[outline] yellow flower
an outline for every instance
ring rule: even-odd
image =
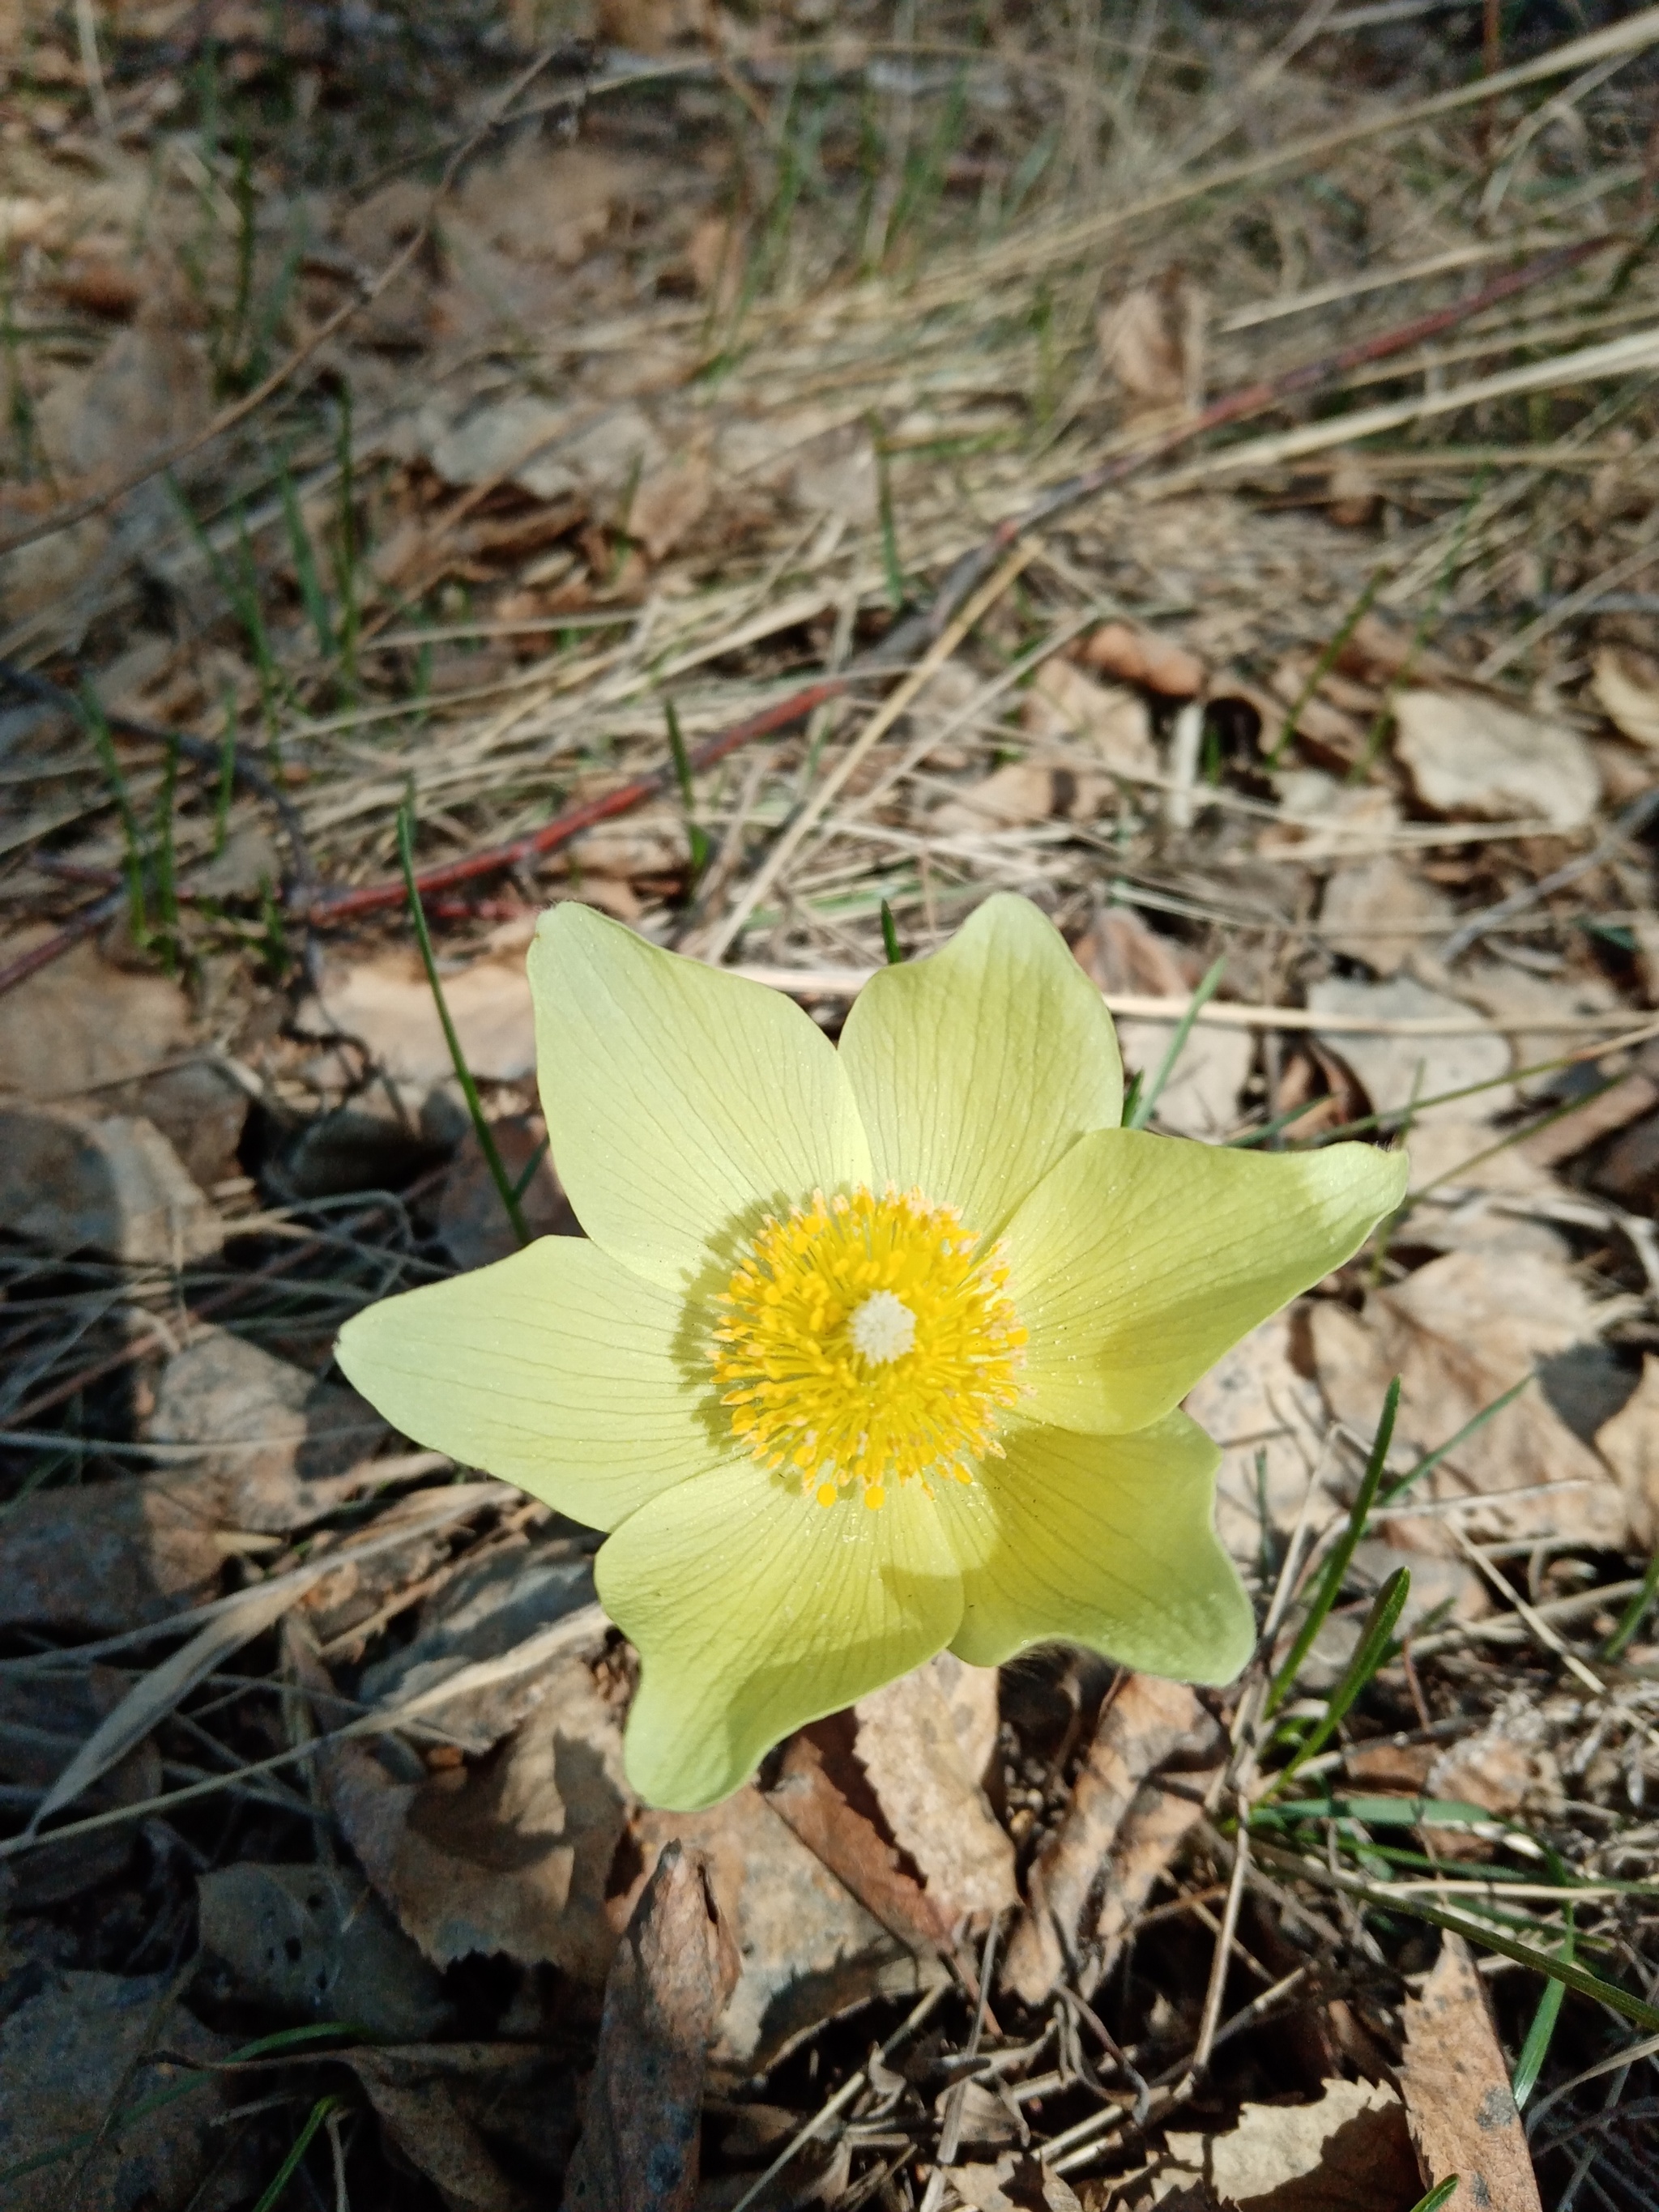
[[[596,1561],[599,1593],[643,1662],[625,1745],[629,1778],[647,1801],[690,1809],[726,1796],[790,1729],[852,1701],[944,1649],[991,1665],[1039,1641],[1069,1638],[1154,1674],[1226,1681],[1252,1648],[1250,1606],[1211,1528],[1217,1449],[1177,1406],[1214,1359],[1253,1326],[1350,1255],[1404,1194],[1404,1159],[1352,1143],[1297,1155],[1218,1149],[1121,1128],[1121,1072],[1111,1018],[1053,927],[1024,899],[996,896],[934,957],[878,972],[854,1003],[838,1051],[786,996],[663,951],[576,903],[544,914],[530,956],[542,1094],[558,1170],[588,1238],[546,1238],[495,1266],[373,1306],[346,1326],[338,1354],[349,1379],[411,1438],[494,1473],[610,1535]]]

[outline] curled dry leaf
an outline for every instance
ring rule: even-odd
[[[1659,1358],[1644,1353],[1639,1385],[1623,1407],[1595,1432],[1595,1445],[1620,1482],[1632,1536],[1637,1545],[1648,1552],[1659,1545]]]
[[[319,997],[302,1006],[295,1020],[301,1034],[322,1038],[343,1036],[361,1043],[374,1066],[397,1082],[426,1086],[451,1080],[454,1071],[428,983],[418,958],[412,954],[386,954],[349,967],[326,968]],[[534,1017],[522,956],[484,959],[443,981],[445,999],[469,1068],[478,1081],[518,1083],[534,1074]]]
[[[1152,1124],[1162,1131],[1212,1143],[1228,1136],[1238,1126],[1240,1096],[1255,1060],[1255,1041],[1247,1030],[1195,1025],[1189,1031],[1175,1063],[1158,1095]],[[1137,1071],[1149,1080],[1162,1066],[1176,1033],[1176,1024],[1123,1018],[1115,1024],[1126,1071]]]
[[[1141,1782],[1180,1749],[1200,1749],[1213,1735],[1213,1724],[1192,1689],[1147,1675],[1130,1674],[1104,1708],[1062,1823],[1040,1851],[1028,1880],[1028,1901],[1010,1940],[1003,1979],[1028,2003],[1041,2003],[1079,1960],[1094,1932],[1085,1922],[1100,1873]]]
[[[0,1783],[20,1793],[46,1790],[128,1692],[127,1678],[113,1669],[95,1664],[69,1671],[0,1677]],[[10,1862],[0,1876],[0,1900],[10,1910],[30,1912],[64,1900],[126,1869],[137,1839],[136,1824],[119,1824],[56,1844]],[[94,1782],[81,1808],[89,1814],[140,1802],[161,1792],[162,1778],[160,1754],[152,1741],[139,1741]]]
[[[1022,712],[1022,726],[1027,736],[1037,743],[1076,740],[1087,757],[1113,775],[1156,777],[1161,766],[1152,739],[1151,717],[1144,701],[1122,684],[1099,684],[1060,654],[1046,660],[1038,670],[1027,693]]]
[[[1111,621],[1089,632],[1076,649],[1076,658],[1086,667],[1120,684],[1139,686],[1167,698],[1188,699],[1200,696],[1206,685],[1204,662],[1189,649],[1139,626]]]
[[[1012,1840],[994,1817],[979,1784],[984,1760],[975,1771],[953,1720],[951,1705],[935,1663],[915,1670],[856,1703],[856,1754],[895,1840],[922,1875],[929,1901],[947,1928],[963,1919],[981,1925],[1016,1900]]]
[[[1395,749],[1425,805],[1450,818],[1541,817],[1558,831],[1580,827],[1592,817],[1601,796],[1601,781],[1588,744],[1566,725],[1520,710],[1481,691],[1407,688],[1395,697]]]
[[[1511,2095],[1508,2070],[1474,1963],[1462,1937],[1447,1933],[1437,1960],[1419,1996],[1407,1996],[1405,2010],[1405,2057],[1399,2075],[1425,2185],[1455,2174],[1460,2179],[1446,2212],[1540,2212],[1540,2201],[1523,2127]]]
[[[571,2212],[611,2212],[611,2208],[651,2205],[655,2212],[689,2212],[697,2191],[702,2098],[708,2045],[738,1977],[738,1956],[731,1928],[720,1911],[706,1863],[675,1842],[665,1847],[634,1911],[607,1979],[598,2050],[585,2096],[581,2131],[568,2175],[562,2204]]]
[[[1413,1128],[1431,1116],[1463,1121],[1495,1115],[1512,1102],[1510,1090],[1499,1081],[1512,1066],[1510,1047],[1501,1035],[1485,1028],[1466,1003],[1427,988],[1408,975],[1398,975],[1384,984],[1333,976],[1314,986],[1307,994],[1310,1009],[1333,1024],[1319,1036],[1322,1047],[1344,1061],[1362,1084],[1375,1111],[1386,1114],[1412,1108]],[[1463,1036],[1370,1036],[1342,1030],[1342,1019],[1416,1020],[1469,1016],[1471,1032]],[[1474,1097],[1417,1109],[1416,1101],[1442,1098],[1446,1093],[1484,1083],[1495,1086]]]
[[[1659,750],[1659,660],[1628,647],[1609,645],[1598,649],[1594,660],[1593,689],[1598,703],[1623,736],[1650,750]]]
[[[1098,988],[1109,993],[1182,996],[1197,979],[1188,972],[1171,942],[1147,926],[1131,908],[1115,906],[1105,908],[1073,947],[1074,956]]]
[[[1191,412],[1203,403],[1206,301],[1205,294],[1177,268],[1167,270],[1153,283],[1138,286],[1102,309],[1097,319],[1097,338],[1103,362],[1122,387],[1131,416],[1176,409]]]
[[[448,2212],[544,2212],[568,2158],[577,2124],[576,2084],[568,2071],[551,2065],[544,2047],[520,2043],[451,2042],[378,2050],[364,2045],[341,2054],[362,2086],[386,2137],[406,2162],[431,2182]]]
[[[147,2212],[150,2206],[183,2204],[203,2180],[216,2148],[207,2123],[223,2100],[212,2081],[187,2096],[160,2101],[189,2074],[191,2062],[218,2060],[229,2047],[171,2001],[167,1973],[127,1977],[100,1972],[52,1972],[0,2022],[0,2141],[9,2168],[79,2142],[72,2165],[55,2156],[7,2182],[7,2212],[55,2212],[71,2201],[79,2212]]]
[[[1401,2100],[1393,2089],[1378,2083],[1330,2079],[1316,2101],[1304,2105],[1243,2104],[1237,2126],[1212,2136],[1171,2131],[1167,2139],[1175,2165],[1203,2178],[1224,2203],[1244,2212],[1408,2212],[1420,2193],[1418,2166]]]
[[[951,1931],[949,1920],[917,1880],[902,1867],[898,1850],[866,1814],[851,1802],[830,1771],[829,1759],[844,1771],[848,1754],[821,1726],[799,1733],[785,1748],[779,1774],[765,1795],[769,1804],[796,1836],[885,1929],[919,1953],[945,1946]]]
[[[1595,1335],[1594,1309],[1574,1273],[1562,1261],[1524,1249],[1455,1250],[1430,1262],[1390,1289],[1371,1293],[1358,1317],[1332,1302],[1316,1301],[1310,1313],[1318,1379],[1333,1412],[1362,1437],[1372,1431],[1391,1376],[1403,1377],[1394,1463],[1400,1467],[1446,1441],[1515,1384],[1532,1376],[1538,1363]],[[1622,1547],[1626,1534],[1625,1501],[1600,1458],[1561,1421],[1536,1382],[1486,1422],[1413,1489],[1413,1504],[1479,1498],[1458,1522],[1470,1534],[1506,1537],[1548,1533],[1565,1540]],[[1453,1540],[1436,1517],[1400,1517],[1381,1533],[1414,1550],[1449,1553]]]
[[[0,1228],[55,1254],[95,1251],[129,1264],[168,1267],[198,1261],[219,1251],[224,1239],[224,1225],[161,1132],[142,1115],[109,1115],[97,1120],[64,1109],[33,1106],[0,1109]]]
[[[1319,932],[1326,945],[1344,958],[1362,962],[1381,978],[1393,977],[1415,954],[1432,944],[1435,933],[1451,927],[1451,908],[1445,897],[1395,854],[1384,853],[1338,868],[1327,881],[1320,909]]]

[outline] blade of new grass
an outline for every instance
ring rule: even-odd
[[[1395,1376],[1389,1386],[1365,1470],[1344,1531],[1327,1561],[1302,1626],[1284,1662],[1273,1679],[1263,1709],[1263,1718],[1271,1717],[1293,1686],[1297,1674],[1340,1593],[1344,1577],[1361,1538],[1379,1488],[1391,1442],[1399,1404],[1401,1378]]]
[[[1410,1570],[1401,1566],[1388,1577],[1373,1601],[1356,1650],[1335,1689],[1329,1695],[1323,1717],[1304,1740],[1275,1781],[1276,1787],[1284,1787],[1304,1764],[1322,1748],[1387,1656],[1395,1626],[1410,1594]]]
[[[1317,658],[1309,675],[1286,713],[1272,749],[1266,755],[1266,764],[1270,769],[1277,767],[1285,746],[1295,732],[1301,715],[1369,610],[1389,573],[1391,563],[1384,562],[1377,567],[1353,603],[1345,618]]]
[[[1659,1591],[1659,1550],[1656,1550],[1639,1588],[1633,1595],[1625,1613],[1603,1646],[1601,1656],[1607,1661],[1618,1658],[1635,1636]]]
[[[902,964],[904,957],[899,943],[896,924],[889,901],[884,897],[880,902],[880,921],[884,954],[887,964]]]
[[[146,908],[143,844],[129,789],[101,705],[89,685],[83,687],[81,696],[82,713],[112,788],[122,826],[124,846],[124,872],[127,887],[131,933],[136,945],[142,949],[148,945],[149,935]]]
[[[502,1162],[447,1005],[416,884],[414,866],[412,808],[407,804],[398,811],[398,846],[410,911],[422,963],[457,1079],[460,1085],[480,1149],[520,1248],[532,1242],[518,1193]]]
[[[1552,2040],[1565,1996],[1565,1984],[1553,1979],[1545,1987],[1515,2069],[1511,2084],[1512,2095],[1517,2110],[1523,2109],[1536,2085]],[[1569,1925],[1563,1949],[1563,1957],[1571,1960],[1575,1936],[1568,1906]]]
[[[1136,1090],[1133,1106],[1126,1108],[1123,1127],[1137,1129],[1143,1128],[1151,1118],[1159,1097],[1184,1048],[1201,1008],[1213,997],[1221,982],[1224,969],[1224,957],[1214,962],[1194,992],[1188,1005],[1177,1024],[1157,1072]]]
[[[253,2208],[253,2212],[270,2212],[283,2194],[310,2144],[331,2112],[339,2108],[343,2100],[331,2094],[317,2100],[299,2135],[271,2181]]]
[[[1412,2212],[1440,2212],[1460,2186],[1461,2176],[1454,2173],[1439,2181],[1420,2198],[1412,2209]]]
[[[690,878],[687,888],[687,897],[693,896],[710,857],[711,850],[708,836],[696,819],[694,788],[689,757],[673,700],[665,696],[664,704],[669,744],[686,823],[690,856]]]

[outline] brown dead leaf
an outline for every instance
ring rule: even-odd
[[[1419,1268],[1399,1285],[1369,1296],[1360,1316],[1328,1300],[1315,1302],[1310,1313],[1318,1380],[1333,1412],[1364,1437],[1371,1433],[1391,1376],[1403,1377],[1395,1450],[1401,1455],[1424,1453],[1448,1439],[1545,1359],[1595,1335],[1595,1310],[1565,1261],[1534,1250],[1455,1249]],[[1458,1517],[1468,1533],[1507,1537],[1547,1532],[1565,1540],[1622,1547],[1626,1534],[1624,1499],[1599,1457],[1565,1426],[1536,1383],[1486,1423],[1417,1486],[1413,1502],[1480,1496],[1485,1503]],[[1433,1518],[1408,1518],[1384,1527],[1383,1534],[1414,1549],[1446,1553],[1452,1541]],[[1504,1492],[1547,1486],[1546,1493],[1506,1503]]]
[[[1182,700],[1200,696],[1206,686],[1204,662],[1193,651],[1152,632],[1123,622],[1109,622],[1088,633],[1076,649],[1076,659],[1090,670],[1121,684],[1143,687],[1163,696]]]
[[[0,1579],[0,1625],[100,1637],[155,1621],[216,1595],[228,1554],[218,1521],[205,1513],[188,1485],[165,1475],[146,1475],[67,1491],[41,1491],[15,1500],[8,1515],[5,1531],[6,1572]]]
[[[1016,1900],[1013,1842],[994,1816],[953,1722],[950,1700],[936,1670],[931,1664],[916,1669],[857,1702],[855,1752],[895,1841],[921,1873],[930,1902],[947,1928],[963,1918],[981,1925]]]
[[[555,143],[531,136],[504,161],[471,171],[459,195],[459,217],[490,246],[519,262],[552,260],[563,268],[574,268],[605,236],[613,222],[647,196],[653,180],[649,165],[588,143]]]
[[[641,1808],[631,1823],[631,1848],[637,1850],[641,1871],[634,1886],[611,1901],[618,1922],[632,1905],[662,1849],[674,1838],[707,1859],[715,1900],[738,1944],[743,1966],[711,2050],[711,2062],[722,2081],[735,2081],[764,2069],[793,2036],[840,2010],[881,1995],[911,1997],[945,1971],[931,1955],[919,1956],[880,1924],[754,1787],[748,1785],[704,1813],[681,1815]]]
[[[1413,1130],[1433,1116],[1465,1122],[1497,1114],[1513,1102],[1510,1087],[1498,1081],[1512,1066],[1511,1047],[1501,1034],[1484,1028],[1475,1014],[1468,1035],[1389,1036],[1343,1030],[1340,1019],[1416,1020],[1471,1016],[1468,1003],[1432,990],[1409,975],[1395,975],[1389,981],[1373,984],[1335,975],[1314,985],[1306,996],[1314,1013],[1332,1018],[1330,1028],[1319,1033],[1322,1048],[1343,1060],[1362,1084],[1376,1112],[1390,1113],[1480,1083],[1494,1086],[1469,1097],[1424,1106],[1413,1114]]]
[[[345,2019],[362,2025],[373,2035],[401,2043],[417,2042],[440,2032],[452,2014],[439,1976],[357,1874],[329,1864],[264,1864],[240,1861],[201,1875],[198,1882],[198,1922],[202,1949],[213,1962],[217,1994],[228,1987],[240,2002],[270,2007],[286,2023]]]
[[[1115,776],[1158,776],[1161,764],[1152,740],[1151,717],[1143,699],[1121,684],[1101,684],[1062,656],[1055,655],[1041,665],[1027,693],[1022,712],[1022,728],[1036,745],[1075,740],[1084,757]],[[1075,816],[1081,810],[1075,805],[1054,809]]]
[[[1152,929],[1130,907],[1107,907],[1073,946],[1074,956],[1096,986],[1104,992],[1180,997],[1188,992],[1197,978],[1190,975],[1172,943]]]
[[[1409,2212],[1422,2188],[1404,2110],[1397,2094],[1382,2084],[1328,2080],[1317,2101],[1304,2105],[1243,2104],[1237,2126],[1214,2136],[1170,2132],[1168,2140],[1172,2158],[1209,2184],[1221,2200],[1246,2212]]]
[[[1093,1924],[1081,1930],[1086,1956],[1078,1972],[1078,1986],[1085,1999],[1111,1975],[1125,1942],[1129,1938],[1158,1880],[1166,1873],[1186,1838],[1203,1816],[1209,1793],[1221,1770],[1202,1769],[1146,1781],[1136,1790],[1121,1821],[1105,1861],[1092,1912]]]
[[[1601,799],[1601,782],[1590,750],[1576,731],[1474,690],[1406,688],[1395,696],[1395,753],[1408,769],[1420,799],[1433,811],[1454,818],[1542,817],[1559,831],[1578,828],[1591,818]]]
[[[183,2204],[201,2183],[215,2153],[209,2122],[222,2098],[211,2084],[186,2100],[167,2098],[196,2062],[215,2062],[230,2047],[171,2001],[167,1972],[132,1976],[77,1971],[51,1973],[0,2022],[0,2141],[13,2169],[42,2155],[36,2170],[9,2175],[6,2192],[7,2212],[58,2212],[70,2200],[80,2212],[144,2212],[148,2206]],[[108,2124],[118,2100],[132,2115],[118,2129]],[[65,2142],[77,2145],[75,2166],[65,2166],[58,2156]]]
[[[1612,1085],[1610,1088],[1522,1140],[1520,1149],[1534,1163],[1546,1168],[1569,1160],[1594,1144],[1652,1113],[1659,1104],[1659,1082],[1646,1073],[1632,1072]]]
[[[636,1905],[609,1973],[596,2059],[584,2099],[582,2129],[567,2179],[563,2203],[568,2212],[650,2205],[655,2212],[689,2212],[697,2191],[702,2098],[708,2045],[738,1978],[739,1958],[730,1926],[720,1911],[706,1863],[676,1842],[665,1847]]]
[[[1598,703],[1622,735],[1649,750],[1659,750],[1659,660],[1630,647],[1610,645],[1601,647],[1595,656],[1592,687]]]
[[[544,2212],[567,2164],[577,2124],[577,2096],[573,2075],[550,2067],[546,2049],[540,2044],[453,2042],[379,2049],[361,2045],[341,2057],[359,2079],[385,2134],[404,2160],[431,2182],[448,2212]]]
[[[686,249],[687,264],[698,290],[723,313],[734,304],[741,287],[744,266],[749,249],[746,225],[729,216],[718,215],[703,217],[694,228]]]
[[[98,1120],[62,1108],[0,1108],[0,1228],[57,1254],[94,1250],[129,1263],[176,1266],[214,1254],[223,1244],[224,1225],[160,1130],[141,1115],[109,1115]]]
[[[1238,1125],[1240,1095],[1255,1061],[1255,1040],[1246,1030],[1194,1024],[1157,1097],[1153,1125],[1163,1131],[1210,1142],[1225,1139]],[[1117,1034],[1125,1068],[1150,1079],[1162,1067],[1176,1032],[1176,1024],[1126,1018],[1117,1020]]]
[[[1645,1552],[1659,1547],[1659,1358],[1648,1352],[1643,1356],[1641,1382],[1621,1410],[1595,1431],[1595,1445],[1620,1482],[1632,1539]]]
[[[1380,977],[1392,977],[1417,952],[1433,943],[1432,933],[1452,926],[1450,902],[1393,854],[1380,854],[1340,868],[1327,881],[1319,916],[1320,934],[1331,949],[1344,957],[1364,963]]]
[[[628,534],[640,541],[653,562],[660,562],[690,535],[713,504],[713,472],[706,458],[694,455],[669,462],[641,480],[623,520]]]
[[[192,1029],[187,1001],[179,986],[160,975],[118,968],[88,941],[0,997],[0,1088],[41,1103],[66,1100],[80,1093],[140,1079],[185,1050]],[[0,948],[0,964],[16,958],[53,933],[47,925],[10,934]]]
[[[429,987],[416,956],[392,952],[349,966],[325,969],[319,998],[301,1008],[295,1024],[301,1034],[322,1038],[341,1034],[361,1043],[374,1066],[397,1082],[427,1086],[453,1079],[453,1067]],[[535,1066],[533,1010],[523,957],[485,958],[444,981],[445,999],[470,1070],[479,1081],[518,1083],[532,1076]]]
[[[127,1679],[112,1668],[94,1665],[76,1671],[0,1678],[0,1781],[17,1790],[46,1792],[128,1692]],[[137,1838],[135,1825],[118,1825],[56,1844],[50,1850],[30,1853],[10,1863],[0,1881],[0,1896],[9,1911],[33,1911],[65,1900],[125,1871]],[[161,1758],[153,1741],[146,1738],[99,1778],[79,1801],[79,1812],[92,1814],[143,1802],[161,1790]]]
[[[981,836],[1029,826],[1054,817],[1091,820],[1112,795],[1113,787],[1103,774],[1048,757],[1012,761],[933,810],[930,826],[941,836]]]
[[[1263,1498],[1271,1527],[1286,1536],[1301,1512],[1310,1476],[1320,1462],[1327,1418],[1318,1384],[1297,1365],[1298,1317],[1289,1310],[1271,1317],[1231,1349],[1188,1394],[1184,1408],[1220,1448],[1224,1457],[1218,1480],[1217,1528],[1233,1559],[1249,1565],[1260,1559],[1264,1534],[1259,1516]],[[1257,1454],[1264,1455],[1265,1476],[1258,1486]]]
[[[1028,1878],[1028,1903],[1013,1929],[1002,1978],[1027,2003],[1040,2004],[1077,1960],[1091,1931],[1083,1924],[1095,1883],[1140,1783],[1179,1749],[1202,1747],[1213,1734],[1213,1724],[1191,1688],[1143,1674],[1126,1676],[1103,1711],[1062,1823],[1042,1847]]]
[[[1547,1821],[1559,1819],[1565,1794],[1560,1771],[1535,1714],[1504,1705],[1481,1729],[1449,1746],[1436,1757],[1426,1778],[1431,1796],[1474,1804],[1501,1820]],[[1443,1851],[1446,1845],[1437,1830],[1437,1849]]]
[[[1134,287],[1119,301],[1102,308],[1097,320],[1097,339],[1103,362],[1123,389],[1131,416],[1170,410],[1193,412],[1203,403],[1205,331],[1207,303],[1205,294],[1177,268],[1168,270],[1152,283]]]
[[[450,1765],[419,1781],[398,1779],[366,1745],[343,1743],[327,1756],[325,1771],[329,1798],[345,1835],[372,1881],[428,1957],[441,1966],[474,1953],[502,1954],[526,1965],[554,1964],[580,1981],[598,1984],[608,1968],[617,1932],[606,1909],[607,1881],[632,1801],[622,1771],[620,1713],[600,1696],[586,1660],[576,1654],[556,1660],[547,1670],[539,1700],[510,1736],[474,1767]],[[465,1719],[441,1708],[440,1720]]]
[[[185,1463],[186,1477],[205,1510],[212,1486],[215,1524],[240,1530],[283,1534],[321,1517],[370,1476],[352,1473],[373,1457],[391,1433],[386,1424],[353,1389],[324,1381],[224,1329],[205,1327],[162,1367],[143,1433],[152,1443],[199,1449]]]
[[[1437,1960],[1419,1996],[1407,1996],[1405,2009],[1405,2055],[1399,2075],[1425,2186],[1455,2173],[1460,2185],[1449,2201],[1448,2212],[1540,2212],[1540,2201],[1524,2131],[1510,2089],[1509,2074],[1478,1973],[1463,1938],[1447,1933]]]
[[[836,1741],[836,1731],[820,1725],[798,1734],[785,1748],[779,1776],[767,1793],[767,1802],[799,1839],[886,1929],[911,1948],[921,1952],[945,1945],[951,1924],[921,1884],[900,1866],[898,1851],[862,1809],[850,1802],[827,1761],[845,1777],[848,1762],[848,1747]]]
[[[468,1271],[506,1257],[518,1249],[518,1240],[475,1133],[469,1129],[443,1179],[436,1205],[436,1231],[459,1269]],[[515,1184],[528,1172],[531,1178],[520,1193],[520,1208],[532,1237],[578,1234],[578,1224],[544,1145],[544,1126],[539,1115],[508,1115],[494,1121],[490,1129],[502,1167]]]

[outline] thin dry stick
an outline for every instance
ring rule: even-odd
[[[894,690],[777,841],[712,937],[706,958],[718,965],[757,905],[853,774],[929,680],[1037,553],[1037,544],[1032,539],[1017,548],[932,645],[917,666]]]
[[[1508,1602],[1541,1645],[1559,1658],[1593,1696],[1604,1696],[1606,1686],[1553,1630],[1534,1607],[1509,1584],[1457,1522],[1449,1522],[1447,1525],[1463,1555],[1502,1599]]]

